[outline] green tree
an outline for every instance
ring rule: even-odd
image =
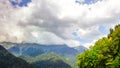
[[[110,29],[110,35],[109,33],[108,37],[104,37],[96,42],[95,45],[88,50],[87,50],[82,54],[78,55],[78,60],[77,64],[78,62],[78,67],[81,68],[119,68],[120,66],[120,32],[119,34],[120,30],[120,25],[118,25],[114,28],[116,29]]]

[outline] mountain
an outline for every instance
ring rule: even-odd
[[[59,56],[54,53],[50,53],[48,54],[44,54],[34,57],[27,56],[21,57],[27,60],[26,61],[30,62],[33,66],[34,65],[35,68],[71,68],[71,67],[68,63],[63,57]]]
[[[10,43],[6,42],[8,43],[3,42],[5,43],[3,44],[8,44],[6,46],[10,44],[14,44],[14,46],[10,46],[12,47],[8,48],[8,51],[16,56],[28,61],[28,63],[31,59],[29,59],[30,56],[30,58],[32,57],[34,59],[38,56],[51,53],[52,52],[57,55],[61,56],[62,57],[68,62],[69,62],[69,63],[73,68],[77,68],[76,59],[77,61],[76,57],[78,53],[79,54],[83,52],[84,52],[84,51],[86,48],[82,46],[74,47],[69,47],[66,45],[65,44],[57,45],[53,44],[55,45],[47,45],[32,43],[15,43],[17,44],[13,43],[8,42]],[[29,56],[29,57],[23,58],[24,57],[26,56]]]
[[[22,44],[17,44],[9,49],[7,50],[10,52],[18,56],[24,55],[35,56],[43,54],[47,54],[48,53],[53,52],[61,56],[63,56],[74,55],[74,56],[80,53],[81,53],[80,50],[75,49],[71,47],[69,47],[66,45],[65,44],[61,45],[45,45],[33,43],[20,43]],[[82,50],[81,50],[82,52],[84,51]],[[80,48],[83,49],[85,48]]]
[[[32,65],[29,64],[25,61],[21,59],[14,56],[10,53],[3,47],[0,45],[0,68],[33,68]]]

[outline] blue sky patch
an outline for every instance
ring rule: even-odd
[[[103,1],[101,0],[85,0],[81,2],[81,0],[76,0],[76,3],[83,4],[91,4],[95,3],[99,1]]]
[[[11,4],[15,7],[18,6],[22,7],[27,6],[30,1],[31,3],[31,0],[22,0],[22,2],[18,3],[19,2],[10,0]]]
[[[107,29],[103,26],[101,26],[100,25],[99,30],[103,35],[105,34],[109,34],[109,29]]]

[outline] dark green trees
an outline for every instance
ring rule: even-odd
[[[16,57],[9,53],[6,49],[1,46],[0,47],[0,68],[34,68],[32,66],[25,61],[21,59]]]
[[[114,28],[116,29],[111,29],[110,31],[110,35],[109,33],[108,37],[105,37],[97,41],[93,47],[92,47],[88,50],[87,50],[82,54],[78,55],[78,64],[79,68],[119,68],[120,66],[120,25],[118,25]]]

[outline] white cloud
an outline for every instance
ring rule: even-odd
[[[71,46],[76,46],[80,45],[80,40],[75,40],[73,34],[72,34],[74,31],[77,32],[77,33],[80,38],[92,41],[92,40],[97,39],[101,36],[101,31],[100,33],[99,29],[101,25],[106,27],[106,29],[110,29],[109,28],[114,25],[112,24],[116,24],[120,23],[119,20],[120,16],[120,7],[119,9],[120,3],[119,5],[120,1],[118,0],[106,0],[98,1],[95,3],[87,5],[88,4],[77,4],[76,5],[75,0],[34,0],[25,7],[21,7],[13,8],[11,4],[10,4],[8,0],[0,0],[0,9],[2,9],[2,11],[0,11],[0,35],[1,41],[5,41],[22,42],[20,41],[35,42],[40,43],[51,44],[56,43],[54,44],[60,43],[64,44],[65,43],[70,45]],[[20,0],[16,0],[14,1],[18,1]]]
[[[84,46],[89,49],[90,47],[94,45],[97,40],[96,39],[91,42],[86,43],[82,46]]]
[[[80,42],[75,40],[66,40],[63,42],[71,47],[75,47],[80,46]]]
[[[79,32],[76,34],[78,34],[80,38],[87,39],[92,39],[100,35],[99,26],[94,26],[84,29],[80,29],[76,32]]]

